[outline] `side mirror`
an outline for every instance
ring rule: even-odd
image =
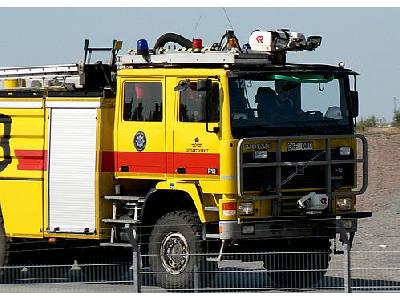
[[[211,131],[214,133],[219,133],[220,129],[219,127],[213,127],[213,129]]]
[[[175,86],[174,91],[178,91],[181,92],[186,90],[189,86],[190,80],[186,79],[188,80],[182,80],[177,84],[179,85]]]
[[[352,117],[355,118],[359,115],[359,102],[358,91],[350,91],[350,96],[352,112]]]
[[[197,91],[207,91],[211,90],[211,86],[212,82],[211,79],[207,78],[209,79],[199,79],[197,82]]]
[[[211,105],[210,92],[212,89],[212,80],[209,78],[205,79],[199,79],[197,82],[197,91],[203,91],[205,92],[206,102],[205,104],[206,108],[206,131],[210,133],[219,133],[220,128],[218,127],[213,127],[210,131],[209,127],[211,107],[209,106]]]

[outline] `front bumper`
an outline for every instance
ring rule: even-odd
[[[326,215],[314,216],[316,215],[271,217],[262,219],[258,219],[231,221],[219,221],[219,238],[223,240],[261,239],[300,237],[309,237],[324,236],[330,238],[335,237],[336,233],[340,233],[340,226],[338,226],[338,221],[341,220],[346,232],[357,232],[357,220],[363,218],[371,217],[372,212],[356,212],[340,215],[340,219],[335,215]]]

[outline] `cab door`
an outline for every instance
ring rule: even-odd
[[[176,86],[182,85],[183,82],[188,82],[187,86],[179,89],[176,93],[176,114],[173,139],[174,139],[173,159],[175,178],[212,179],[219,179],[220,169],[220,132],[213,132],[214,128],[218,131],[220,118],[220,85],[217,80],[213,81],[211,89],[208,93],[209,104],[208,117],[209,122],[207,127],[206,120],[206,91],[197,91],[197,85],[198,79],[207,79],[205,78],[177,78]]]
[[[118,176],[125,177],[164,178],[166,173],[165,129],[165,116],[164,77],[154,78],[135,78],[127,77],[122,79],[121,85],[120,104],[117,129],[117,152],[115,157],[116,161],[115,166]]]

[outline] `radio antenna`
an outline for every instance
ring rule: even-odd
[[[226,9],[223,7],[223,10],[230,26],[232,30],[234,30],[233,26],[227,13]]]
[[[200,15],[195,25],[194,30],[193,39],[195,39],[197,34],[197,29],[199,24],[202,17],[202,15]]]

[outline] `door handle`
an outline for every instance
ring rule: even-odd
[[[178,174],[185,174],[186,172],[186,168],[182,167],[178,167],[176,171]]]
[[[129,172],[129,166],[123,165],[120,167],[120,172]]]

